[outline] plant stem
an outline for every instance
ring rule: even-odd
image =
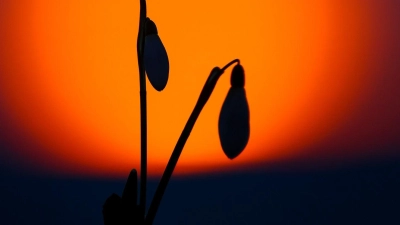
[[[187,140],[194,126],[196,121],[204,106],[207,102],[213,91],[219,78],[223,74],[224,70],[234,63],[239,63],[239,59],[235,59],[229,63],[221,69],[217,67],[213,69],[206,82],[204,86],[197,102],[182,132],[173,151],[165,170],[155,193],[152,201],[147,215],[145,219],[145,224],[148,225],[152,224],[156,214],[162,198],[173,172],[179,159],[180,155]]]
[[[140,94],[140,109],[141,131],[141,162],[140,177],[140,196],[139,205],[141,210],[143,210],[143,218],[145,217],[146,205],[146,194],[147,172],[147,107],[146,84],[146,78],[145,73],[143,56],[144,50],[144,40],[145,42],[144,34],[146,14],[146,0],[140,0],[140,15],[138,36],[137,43],[138,66],[139,68]]]

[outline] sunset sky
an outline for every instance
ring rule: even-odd
[[[149,1],[147,14],[157,25],[159,34],[168,53],[170,68],[168,84],[162,92],[156,92],[147,81],[148,111],[148,154],[149,176],[154,179],[161,174],[212,68],[216,66],[222,67],[231,60],[239,58],[245,70],[247,97],[250,109],[250,140],[244,152],[233,160],[227,159],[221,148],[218,135],[218,118],[222,104],[230,86],[230,69],[222,76],[189,137],[174,174],[182,176],[233,174],[239,172],[258,172],[270,169],[289,171],[314,171],[345,168],[374,160],[397,159],[400,154],[400,40],[400,2],[395,0],[372,1],[366,0],[229,1],[223,0],[183,1]],[[139,84],[136,50],[136,42],[138,26],[139,1],[93,1],[65,0],[55,1],[1,0],[0,5],[0,164],[4,170],[16,170],[37,176],[57,176],[62,178],[125,179],[130,169],[139,168],[140,146]]]
[[[276,2],[258,1],[230,4],[226,1],[219,1],[195,3],[179,1],[148,2],[148,16],[157,23],[159,34],[168,52],[170,60],[170,80],[165,90],[159,93],[148,84],[149,164],[151,174],[160,174],[191,111],[209,73],[214,66],[223,66],[232,59],[239,58],[246,71],[246,88],[251,114],[250,118],[251,134],[249,143],[242,155],[232,162],[222,153],[217,132],[217,120],[222,103],[229,87],[229,70],[222,78],[200,117],[187,144],[177,169],[178,173],[233,170],[251,165],[269,165],[299,159],[314,159],[323,164],[325,160],[358,160],[366,157],[387,156],[393,152],[375,152],[364,148],[379,148],[400,143],[397,138],[399,120],[396,116],[400,109],[396,96],[399,92],[395,86],[398,76],[391,76],[391,67],[399,46],[386,43],[397,33],[381,3],[349,1],[316,1]],[[27,1],[23,4],[5,0],[2,7],[1,76],[2,121],[17,133],[18,140],[10,141],[18,153],[15,160],[26,163],[28,169],[35,168],[44,171],[88,176],[119,175],[131,167],[138,167],[140,129],[136,40],[138,25],[138,4],[133,1],[110,3],[90,1]],[[4,127],[1,132],[10,134]]]

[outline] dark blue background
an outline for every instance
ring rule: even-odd
[[[294,171],[281,168],[242,173],[201,176],[195,176],[188,178],[172,178],[158,212],[155,224],[400,224],[400,163],[400,159],[381,159],[340,167],[335,169]],[[124,187],[125,180],[115,181],[108,180],[55,178],[26,174],[3,164],[0,175],[0,224],[36,224],[47,225],[64,224],[102,224],[102,206],[106,198],[114,192],[120,195]],[[151,199],[157,184],[153,179],[149,184],[149,198]]]

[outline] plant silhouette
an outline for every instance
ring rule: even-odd
[[[137,172],[134,168],[130,174],[121,197],[115,194],[113,194],[108,198],[103,206],[103,217],[105,225],[123,225],[141,224],[152,225],[162,198],[183,149],[200,113],[210,97],[216,85],[218,80],[230,65],[236,64],[232,71],[231,78],[231,87],[226,97],[220,114],[218,128],[221,145],[226,156],[230,159],[236,158],[244,149],[248,143],[250,131],[249,118],[249,109],[246,96],[245,87],[245,73],[239,59],[234,59],[222,68],[214,67],[204,85],[197,102],[178,140],[165,169],[146,215],[146,191],[147,169],[147,110],[146,87],[146,74],[152,86],[158,91],[162,91],[165,87],[167,83],[169,75],[169,62],[167,53],[159,36],[156,23],[146,16],[146,0],[140,0],[140,15],[137,47],[140,87],[141,136],[141,147],[140,194],[137,189]]]
[[[144,217],[140,216],[144,214],[144,209],[137,205],[137,195],[138,197],[137,188],[137,172],[134,168],[130,173],[125,186],[123,193],[121,197],[114,193],[107,199],[103,206],[103,215],[104,225],[137,225],[144,224]]]

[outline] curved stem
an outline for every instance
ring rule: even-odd
[[[141,154],[140,185],[140,198],[139,202],[141,210],[143,210],[143,219],[145,215],[146,199],[146,194],[147,172],[147,108],[146,85],[146,81],[143,56],[144,50],[144,40],[145,42],[144,34],[146,15],[146,0],[140,0],[140,15],[138,36],[137,43],[138,66],[139,68],[140,94],[140,108],[141,130]]]
[[[221,69],[217,67],[214,68],[208,78],[204,86],[197,102],[179,138],[170,158],[162,177],[156,191],[152,201],[147,215],[145,221],[145,225],[150,225],[152,224],[156,214],[162,198],[172,174],[180,156],[184,146],[190,134],[201,111],[211,95],[219,78],[223,74],[224,70],[234,63],[239,63],[239,59],[235,59],[229,63]]]
[[[221,70],[224,71],[230,66],[235,63],[236,63],[240,64],[240,60],[238,59],[234,59],[236,60],[233,60],[223,67]]]

